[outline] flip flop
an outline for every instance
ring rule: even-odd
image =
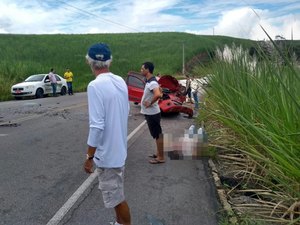
[[[161,160],[153,159],[154,160],[149,160],[149,163],[152,164],[158,164],[165,163],[164,159],[162,162]]]
[[[156,159],[154,158],[157,158],[157,155],[155,154],[151,154],[153,155],[149,155],[148,157]]]

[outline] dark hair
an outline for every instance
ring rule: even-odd
[[[146,70],[147,68],[151,74],[153,74],[154,68],[154,64],[151,62],[145,62],[142,64]]]

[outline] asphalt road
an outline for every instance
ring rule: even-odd
[[[85,158],[88,127],[87,102],[85,93],[79,93],[73,96],[5,102],[0,103],[0,169],[0,225],[32,225],[47,224],[58,211],[89,176],[83,172],[82,165]],[[184,160],[167,160],[166,164],[154,165],[149,164],[147,155],[152,153],[155,148],[155,143],[150,137],[146,124],[130,138],[128,145],[128,158],[126,167],[125,186],[126,195],[132,214],[132,224],[157,224],[173,225],[206,224],[212,225],[217,224],[218,203],[215,190],[207,163],[207,159],[194,160],[190,159]],[[72,208],[59,224],[83,224],[87,225],[98,224],[107,224],[114,219],[114,211],[103,207],[102,199],[95,180],[90,187],[90,191],[82,198]],[[162,122],[164,133],[180,135],[194,122],[180,114],[175,116],[163,117]],[[139,112],[139,106],[131,105],[131,111],[129,119],[128,135],[143,122],[144,118]]]

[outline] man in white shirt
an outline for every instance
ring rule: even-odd
[[[129,109],[128,91],[126,83],[121,77],[114,74],[108,70],[112,60],[111,52],[108,46],[103,43],[99,43],[90,47],[86,57],[87,62],[96,78],[89,83],[87,91],[88,97],[89,119],[89,129],[87,157],[84,166],[86,173],[92,173],[93,162],[96,164],[99,182],[99,188],[102,192],[105,207],[115,209],[116,217],[115,225],[121,224],[126,225],[131,225],[130,211],[124,195],[124,168],[127,155],[127,128]]]
[[[141,102],[141,113],[144,114],[151,135],[156,142],[156,153],[150,156],[152,159],[148,163],[155,164],[165,163],[164,157],[163,146],[163,137],[161,125],[160,123],[161,119],[161,114],[158,102],[161,96],[160,87],[156,79],[153,75],[154,68],[154,64],[151,62],[146,62],[142,64],[141,71],[142,75],[146,77],[146,82]]]
[[[56,77],[54,73],[54,69],[52,67],[48,75],[52,88],[53,93],[53,97],[56,97],[57,96],[56,92],[57,86],[57,81]]]

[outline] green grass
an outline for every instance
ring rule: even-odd
[[[221,47],[225,44],[230,44],[234,42],[250,46],[253,42],[248,40],[219,36],[202,36],[183,33],[173,33],[140,33],[118,34],[96,34],[74,35],[14,35],[0,34],[0,54],[1,58],[0,67],[0,100],[7,100],[11,98],[10,93],[10,86],[15,83],[24,80],[27,76],[37,73],[48,73],[51,67],[55,68],[58,74],[63,75],[66,67],[70,67],[74,75],[74,87],[75,91],[85,91],[88,82],[93,79],[89,68],[85,62],[85,56],[89,47],[93,44],[99,42],[105,42],[109,44],[111,48],[113,56],[113,63],[111,67],[111,71],[123,77],[131,70],[139,71],[141,64],[145,61],[151,61],[156,65],[155,73],[176,75],[181,73],[182,69],[182,47],[184,42],[185,50],[185,62],[189,61],[197,54],[214,49],[218,46]]]
[[[208,91],[207,104],[207,116],[213,121],[217,121],[222,125],[215,144],[220,147],[237,151],[248,156],[251,163],[245,165],[239,172],[239,176],[244,178],[246,183],[256,184],[256,193],[263,204],[252,210],[267,220],[271,220],[288,224],[299,220],[299,211],[298,207],[300,196],[300,134],[299,130],[300,124],[300,72],[298,66],[287,58],[283,50],[278,49],[271,57],[263,56],[263,60],[257,62],[255,67],[249,66],[249,55],[245,52],[239,54],[234,50],[234,59],[229,62],[222,60],[216,60],[212,67],[213,76],[211,80],[211,87]],[[279,55],[284,58],[283,62],[277,60]]]

